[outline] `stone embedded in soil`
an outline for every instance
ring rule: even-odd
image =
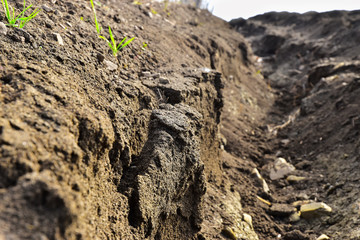
[[[290,142],[290,140],[288,139],[284,139],[280,141],[281,145],[284,147],[286,147]]]
[[[244,221],[248,223],[249,224],[251,228],[253,228],[252,219],[251,215],[244,213],[243,216]]]
[[[98,61],[101,63],[105,60],[105,56],[103,54],[99,53],[96,55]]]
[[[327,236],[328,235],[323,234],[316,239],[317,240],[327,240],[331,238]]]
[[[289,221],[292,222],[296,222],[300,220],[301,218],[300,217],[301,213],[300,212],[296,212],[292,214],[291,214],[289,218]]]
[[[293,183],[299,182],[307,179],[305,177],[301,177],[292,175],[289,175],[286,179],[288,182]]]
[[[162,77],[159,78],[159,83],[162,84],[168,84],[170,82],[169,79]]]
[[[147,71],[143,71],[145,72],[142,72],[142,76],[145,77],[150,77],[151,76],[151,72]]]
[[[296,208],[293,207],[293,206],[286,204],[279,204],[275,203],[274,205],[273,203],[269,210],[269,213],[274,216],[279,217],[285,217],[289,216],[294,213],[296,212]]]
[[[0,22],[0,34],[6,35],[7,33],[7,29],[6,25],[2,22]]]
[[[49,13],[50,12],[55,12],[53,8],[52,10],[52,8],[47,6],[48,5],[43,4],[45,5],[42,5],[41,7],[44,11]]]
[[[64,42],[60,34],[58,33],[54,33],[54,35],[56,39],[57,40],[59,45],[63,46],[64,44]]]
[[[147,12],[145,13],[148,17],[153,18],[153,14],[151,12]]]
[[[313,218],[320,217],[324,215],[326,215],[332,212],[332,210],[329,206],[322,202],[313,202],[315,203],[310,203],[302,205],[300,209],[301,215],[301,217],[306,218]]]
[[[280,179],[284,177],[295,170],[295,167],[291,164],[287,162],[284,158],[277,158],[274,163],[274,165],[272,169],[270,171],[270,178],[271,180],[275,180]]]
[[[111,71],[113,71],[117,70],[118,66],[114,63],[110,61],[106,60],[104,60],[104,64],[105,64],[107,69]]]

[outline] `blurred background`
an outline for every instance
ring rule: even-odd
[[[321,12],[335,10],[356,10],[360,9],[360,0],[286,0],[224,0],[181,0],[181,2],[193,4],[197,6],[197,7],[206,8],[215,15],[223,19],[228,21],[232,19],[241,17],[246,19],[253,16],[271,11],[283,11],[303,13],[310,11],[314,11]]]

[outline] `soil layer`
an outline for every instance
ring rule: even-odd
[[[97,36],[90,1],[46,1],[34,1],[35,7],[41,8],[41,13],[22,29],[6,27],[0,34],[0,239],[248,239],[315,239],[322,234],[338,239],[359,239],[359,134],[359,67],[356,41],[358,12],[340,12],[298,15],[273,13],[246,20],[236,20],[229,24],[213,16],[207,11],[185,5],[143,1],[97,1],[95,7],[103,35],[108,39],[107,28],[109,24],[117,41],[125,37],[135,37],[134,41],[114,56],[105,41]],[[321,202],[330,206],[332,210],[306,216],[301,209],[305,203]],[[274,165],[280,156],[295,168],[279,177]],[[302,216],[294,221],[289,216],[300,211]],[[8,1],[13,6],[22,7],[22,2]],[[289,180],[289,175],[305,178],[301,180]],[[0,21],[7,23],[2,13]]]

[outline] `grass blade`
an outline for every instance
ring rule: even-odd
[[[28,17],[25,17],[25,12],[29,10],[33,5],[31,4],[30,6],[26,7],[26,0],[24,0],[24,4],[23,9],[16,17],[15,14],[15,10],[12,6],[11,9],[11,11],[7,1],[8,0],[1,0],[5,13],[7,19],[9,24],[6,24],[13,27],[17,27],[21,28],[25,26],[25,24],[35,17],[40,11],[39,9],[35,9]],[[18,22],[19,20],[19,24],[15,24]]]
[[[98,37],[106,41],[107,42],[109,42],[108,39],[107,39],[103,36],[99,35]]]
[[[24,9],[21,13],[16,16],[16,18],[14,18],[15,21],[19,19],[21,15],[22,18],[24,18],[24,15],[26,11],[30,8],[31,8],[32,4],[28,7],[26,9],[24,4]],[[24,2],[25,4],[25,1]]]
[[[133,38],[132,38],[126,42],[126,43],[121,46],[119,50],[123,48],[133,41],[135,38],[134,36]]]
[[[117,47],[117,49],[121,49],[120,48],[126,39],[128,37],[124,37]]]
[[[111,41],[115,48],[116,48],[116,43],[113,35],[111,29],[110,25],[109,28],[109,33]]]
[[[8,20],[10,19],[10,12],[9,7],[7,1],[8,0],[2,0],[2,4],[5,12],[5,14]]]
[[[93,0],[90,0],[90,1],[92,8],[92,9],[94,13],[94,19],[96,27],[97,32],[99,35],[101,31],[101,27],[100,27],[98,22],[97,20],[96,11],[94,5]]]
[[[39,9],[35,9],[28,17],[22,18],[17,19],[21,21],[20,22],[19,28],[23,28],[30,20],[36,17],[36,16],[40,11]]]

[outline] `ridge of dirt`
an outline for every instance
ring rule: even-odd
[[[249,220],[243,209],[243,195],[234,180],[223,170],[228,167],[228,159],[237,162],[236,153],[243,152],[245,156],[260,155],[266,147],[265,141],[258,148],[248,143],[245,151],[237,145],[236,133],[245,136],[242,143],[247,144],[247,137],[262,142],[251,131],[259,124],[257,118],[263,117],[273,98],[262,78],[256,74],[252,62],[252,52],[241,35],[231,30],[227,23],[213,16],[208,11],[171,3],[165,11],[163,4],[144,0],[141,5],[135,5],[130,1],[100,1],[101,5],[96,7],[99,22],[105,28],[109,23],[116,38],[127,36],[137,38],[115,57],[110,53],[107,44],[97,37],[90,7],[86,1],[28,1],[43,11],[23,29],[7,28],[7,33],[0,36],[0,87],[0,239],[223,239],[232,234],[249,239],[259,239],[256,229],[259,225],[268,227],[261,234],[266,235],[271,227],[271,221]],[[219,133],[222,126],[229,143],[225,147],[233,156],[220,150],[225,144]],[[237,128],[230,121],[241,124]],[[143,42],[149,45],[143,50]]]

